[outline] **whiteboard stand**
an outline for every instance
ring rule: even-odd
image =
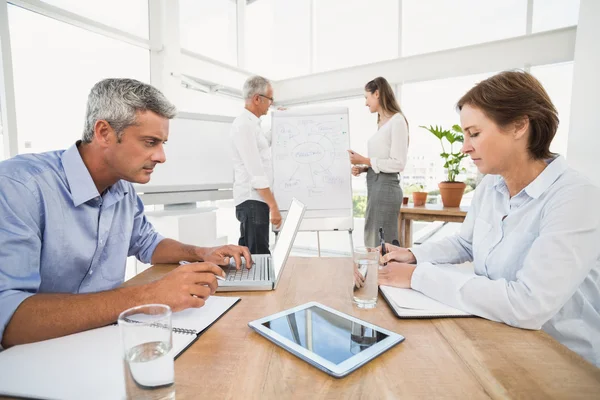
[[[349,235],[350,253],[353,254],[354,247],[353,242],[353,217],[350,210],[307,210],[298,230],[300,232],[316,232],[317,236],[317,244],[318,256],[321,257],[320,234],[321,231],[347,231]],[[285,220],[288,210],[281,210],[282,218]],[[323,217],[323,215],[331,215],[332,213],[340,216],[334,217]],[[277,241],[279,231],[273,230],[276,236],[276,241]]]

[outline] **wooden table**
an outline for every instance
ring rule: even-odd
[[[350,258],[290,258],[277,289],[269,292],[245,292],[220,294],[226,296],[241,296],[242,300],[210,328],[175,361],[177,399],[262,399],[311,398],[342,399],[447,398],[470,399],[507,398],[540,399],[558,398],[569,399],[597,398],[600,394],[600,370],[560,344],[543,332],[522,330],[477,318],[421,320],[398,320],[380,296],[376,309],[361,311],[351,304],[350,295],[352,264]],[[336,380],[261,337],[247,326],[248,322],[304,303],[315,301],[404,335],[406,340],[344,378]],[[174,267],[161,265],[150,268],[126,283],[130,285],[149,282],[159,278]]]
[[[437,221],[450,222],[457,222],[462,223],[464,220],[468,211],[468,207],[445,207],[438,205],[415,206],[410,204],[408,205],[402,205],[398,219],[398,230],[400,246],[409,248],[413,245],[412,238],[413,229],[412,224],[412,220],[431,222]]]

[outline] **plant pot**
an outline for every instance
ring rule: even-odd
[[[424,206],[426,202],[427,196],[427,192],[414,192],[412,193],[413,197],[413,200],[414,206]]]
[[[403,197],[402,205],[403,203],[403,205],[407,205],[409,201],[409,198],[405,196],[406,197]]]
[[[443,207],[459,207],[466,187],[466,184],[462,182],[442,182],[438,184],[438,185],[442,199]]]

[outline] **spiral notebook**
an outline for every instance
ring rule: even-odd
[[[119,329],[117,325],[108,326],[50,340],[13,347],[0,352],[0,395],[32,398],[55,399],[119,399],[125,397],[125,386],[123,378],[123,352]],[[198,309],[189,309],[172,314],[173,338],[171,354],[176,358],[180,355],[205,331],[241,299],[237,297],[230,297],[210,296],[203,307]]]
[[[439,318],[460,317],[472,317],[473,315],[439,302],[415,290],[399,288],[381,285],[379,288],[385,300],[398,318],[409,319]]]

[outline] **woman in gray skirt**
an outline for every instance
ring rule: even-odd
[[[367,172],[367,205],[365,218],[364,239],[366,247],[375,247],[379,245],[378,232],[380,227],[384,228],[385,239],[388,243],[398,238],[398,218],[403,196],[400,184],[399,174],[403,171],[406,163],[409,140],[408,123],[397,102],[391,87],[385,78],[378,77],[366,84],[365,91],[366,105],[371,113],[378,113],[378,129],[368,142],[368,158],[349,150],[353,176],[358,176],[362,173]]]

